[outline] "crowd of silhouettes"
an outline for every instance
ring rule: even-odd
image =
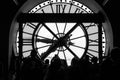
[[[119,80],[120,78],[120,49],[118,48],[114,48],[110,53],[111,55],[103,59],[103,61],[100,65],[98,62],[98,58],[96,57],[91,58],[91,60],[90,61],[90,57],[86,55],[87,56],[83,59],[79,59],[75,58],[72,59],[71,64],[72,65],[68,66],[66,60],[62,59],[60,59],[58,55],[56,55],[52,58],[51,62],[47,59],[44,61],[33,58],[28,58],[24,60],[22,65],[20,74],[21,80],[109,80],[107,79],[114,80]]]

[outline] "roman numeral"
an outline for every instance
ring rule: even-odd
[[[87,52],[87,55],[92,58],[93,57],[95,56],[89,52]]]
[[[32,23],[27,23],[27,27],[28,26],[34,29],[35,29],[36,25],[35,25]]]
[[[91,27],[95,27],[96,25],[92,23],[90,25],[86,26],[85,26],[87,30]]]
[[[95,40],[89,39],[89,43],[96,42],[94,43],[98,43],[98,39]]]
[[[30,49],[30,50],[23,51],[22,53],[24,53],[32,51],[34,49]]]
[[[23,44],[32,44],[32,39],[23,39]],[[16,42],[19,43],[19,41]]]
[[[89,43],[96,42],[94,43],[99,43],[97,38],[96,40],[89,39]],[[102,41],[102,43],[105,43],[105,41]]]
[[[32,45],[32,39],[23,39],[23,45],[29,45],[27,46]]]
[[[33,34],[26,32],[22,32],[29,35],[33,35]]]
[[[46,12],[42,9],[40,10],[44,13]]]
[[[89,44],[89,46],[98,46],[98,44]]]
[[[68,13],[70,13],[72,6],[72,5],[71,3],[69,9]]]
[[[66,5],[56,5],[56,13],[64,13],[65,11]]]
[[[79,8],[76,8],[75,12],[73,13],[83,13],[83,10]]]
[[[64,2],[62,1],[67,2],[67,0],[66,0],[56,0],[56,2]]]
[[[93,52],[98,53],[98,51],[91,49],[89,49],[87,50]]]
[[[97,32],[93,32],[95,33],[88,34],[89,36],[94,35],[99,33]]]
[[[53,14],[54,12],[52,4],[50,4],[52,12]]]

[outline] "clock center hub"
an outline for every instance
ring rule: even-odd
[[[59,39],[57,43],[58,47],[57,50],[60,51],[65,51],[66,49],[62,47],[65,45],[68,47],[70,46],[71,41],[70,40],[70,36],[66,38],[64,38],[65,34],[63,33],[59,33],[55,35],[57,35],[58,38],[59,36]],[[56,40],[54,36],[53,39],[54,40]]]

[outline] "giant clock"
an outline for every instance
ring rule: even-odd
[[[97,24],[93,22],[83,22],[79,24],[75,22],[68,23],[66,22],[56,22],[46,23],[33,22],[29,23],[26,23],[22,24],[23,31],[22,35],[23,35],[22,57],[23,58],[30,57],[33,50],[38,54],[36,54],[39,58],[43,58],[43,60],[47,59],[51,60],[55,55],[58,55],[61,59],[65,59],[66,60],[68,65],[70,65],[71,61],[73,58],[74,57],[80,58],[85,54],[89,56],[90,56],[90,58],[94,57],[94,56],[99,58],[99,49],[98,51],[99,45],[99,40],[98,33],[99,35],[98,28],[98,24]],[[112,37],[112,33],[111,26],[107,17],[105,13],[101,7],[93,0],[33,0],[35,1],[28,0],[20,9],[16,15],[11,26],[10,37],[10,46],[8,47],[13,48],[11,49],[10,50],[10,56],[12,49],[16,57],[17,56],[19,56],[19,24],[16,20],[17,16],[22,12],[23,13],[39,13],[43,14],[52,13],[53,15],[56,14],[92,14],[100,12],[105,16],[105,21],[106,22],[102,23],[102,47],[103,55],[101,56],[107,56],[109,51],[110,50],[111,50],[113,44]],[[50,49],[53,47],[54,47],[54,49]],[[73,27],[75,27],[74,29],[73,31]],[[46,56],[43,55],[46,54]]]

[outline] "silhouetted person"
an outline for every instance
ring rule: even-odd
[[[84,80],[86,80],[90,79],[91,76],[92,78],[91,74],[92,70],[91,69],[91,65],[92,65],[90,61],[90,58],[87,54],[84,59],[83,58],[82,62],[84,73],[83,71],[84,76],[83,74]]]
[[[84,73],[82,72],[84,72],[83,68],[83,64],[81,63],[80,63],[79,59],[75,58],[73,58],[71,62],[71,65],[69,69],[69,80],[84,80]]]
[[[61,63],[60,72],[62,73],[61,77],[63,77],[62,80],[68,80],[68,76],[69,78],[68,73],[68,68],[67,63],[65,59],[61,59]]]
[[[62,59],[61,60],[61,65],[63,68],[67,68],[68,67],[67,64],[66,60]]]
[[[51,61],[51,63],[47,72],[44,78],[44,80],[62,80],[61,77],[62,79],[60,71],[61,64],[60,57],[59,59],[58,55],[55,55]]]
[[[44,68],[47,69],[48,69],[49,65],[49,59],[46,59],[44,62]]]
[[[42,61],[38,60],[34,58],[28,57],[30,58],[25,58],[27,59],[23,60],[23,65],[21,69],[21,76],[22,80],[34,80],[35,78],[39,80],[42,80],[43,78],[43,66]]]
[[[43,74],[44,76],[42,77],[45,77],[47,72],[49,68],[49,59],[47,59],[44,61],[43,70]]]
[[[100,79],[99,67],[98,63],[96,62],[98,62],[98,58],[96,57],[92,57],[91,61],[92,63],[91,67],[91,71],[90,76],[91,76],[91,80],[100,80],[99,77]]]
[[[46,59],[45,62],[46,65],[49,65],[49,59]]]

